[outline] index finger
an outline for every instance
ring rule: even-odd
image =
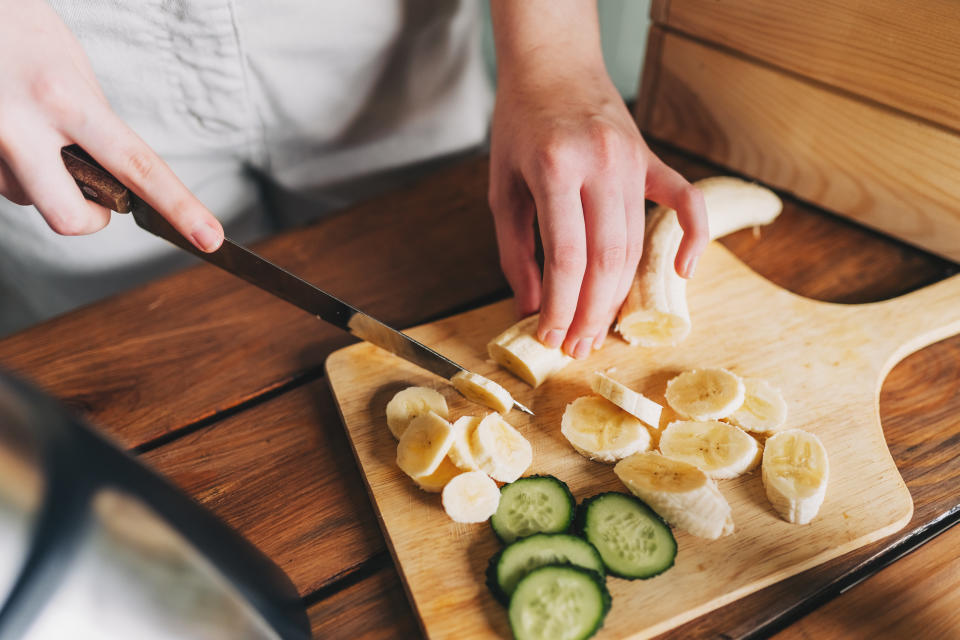
[[[647,180],[647,198],[673,209],[677,212],[678,221],[684,233],[675,260],[675,270],[681,277],[688,278],[693,275],[696,263],[710,239],[708,219],[703,194],[674,170],[658,159],[648,167]]]
[[[185,186],[158,155],[108,108],[104,108],[93,115],[83,119],[82,123],[64,132],[82,146],[105,168],[171,223],[175,229],[202,251],[211,252],[219,249],[225,234],[220,223]]]

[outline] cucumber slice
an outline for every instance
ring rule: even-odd
[[[577,528],[589,542],[595,546],[610,574],[627,579],[647,579],[659,574],[673,566],[677,550],[676,542],[668,525],[651,509],[643,502],[634,496],[616,492],[607,492],[591,497],[582,503],[579,510]]]
[[[598,551],[588,542],[578,537],[567,534],[535,534],[512,543],[491,558],[487,571],[487,584],[496,598],[506,604],[520,581],[532,570],[548,564],[571,564],[594,571],[601,576],[605,575],[604,563]]]
[[[491,525],[495,533],[503,543],[508,544],[520,538],[537,533],[562,533],[568,531],[573,521],[575,510],[575,502],[567,485],[553,476],[528,476],[502,486],[498,511],[491,517]]]
[[[600,575],[582,568],[570,566],[547,565],[533,570],[521,580],[510,600],[508,615],[511,628],[516,640],[583,640],[592,636],[600,629],[611,604],[611,598]]]

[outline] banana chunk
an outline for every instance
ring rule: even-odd
[[[399,440],[397,451],[397,464],[407,475],[414,479],[434,473],[445,459],[453,443],[453,432],[449,422],[434,412],[430,412],[413,419]]]
[[[734,528],[730,506],[717,487],[716,482],[698,468],[685,462],[671,459],[654,452],[642,452],[621,460],[614,468],[615,473],[631,492],[645,502],[669,523],[693,535],[709,539],[714,539],[733,532]]]
[[[736,426],[716,421],[697,422],[693,421],[677,421],[671,423],[662,433],[659,445],[661,453],[666,457],[692,464],[714,479],[727,479],[736,477],[753,468],[760,462],[760,448],[757,440]]]
[[[514,400],[509,392],[496,382],[478,374],[467,371],[462,371],[451,378],[451,384],[467,399],[492,409],[502,414],[507,412],[514,406]]]
[[[386,407],[386,416],[388,427],[395,438],[399,440],[409,424],[414,418],[432,411],[444,419],[449,418],[449,412],[447,404],[443,396],[436,390],[425,387],[409,387],[395,394]]]
[[[691,325],[686,297],[686,281],[675,272],[674,262],[683,233],[675,210],[660,206],[648,214],[643,252],[639,267],[627,297],[619,313],[616,329],[629,344],[645,346],[661,346],[676,345],[690,333]],[[744,228],[768,224],[776,218],[782,209],[782,201],[767,188],[737,178],[720,176],[701,180],[695,183],[704,196],[711,240]]]
[[[650,433],[640,420],[615,405],[605,398],[598,396],[585,396],[575,400],[567,406],[561,420],[561,432],[577,452],[590,459],[608,463],[612,463],[638,452],[647,450],[650,446]]]
[[[601,372],[596,371],[591,378],[591,387],[593,391],[642,421],[654,429],[658,429],[662,410],[662,406],[620,383]]]
[[[459,474],[448,482],[443,489],[441,498],[444,509],[450,518],[456,522],[463,523],[478,523],[488,520],[497,510],[500,498],[500,491],[494,481],[482,472],[474,471]]]
[[[424,491],[431,493],[437,493],[441,492],[448,482],[455,477],[463,472],[453,463],[448,456],[444,459],[436,470],[431,474],[427,476],[420,476],[413,479],[416,485]]]
[[[728,417],[743,405],[745,394],[745,385],[740,377],[725,369],[701,369],[684,372],[675,377],[668,382],[665,395],[667,403],[679,414],[693,420],[716,420]]]
[[[730,421],[746,430],[757,433],[771,433],[782,429],[786,421],[787,415],[787,405],[780,391],[763,380],[755,378],[744,378],[745,392],[745,398],[742,406],[728,417]]]
[[[524,319],[507,329],[488,344],[488,353],[493,360],[531,386],[536,387],[549,377],[570,363],[573,359],[563,353],[560,348],[551,349],[542,344],[536,337],[539,315],[534,315]]]
[[[470,442],[473,433],[481,421],[481,417],[471,416],[463,416],[455,421],[452,426],[453,436],[453,442],[448,454],[451,462],[463,471],[474,471],[479,469],[470,448]]]
[[[807,524],[816,516],[824,499],[829,476],[829,465],[826,451],[821,441],[814,434],[798,429],[792,429],[777,433],[766,440],[762,463],[762,478],[768,499],[776,511],[784,520],[796,524]]]
[[[496,481],[507,483],[515,481],[527,470],[532,462],[532,447],[525,437],[498,414],[492,413],[484,417],[470,435],[470,452],[477,467]]]

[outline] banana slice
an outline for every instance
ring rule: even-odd
[[[596,371],[591,378],[591,387],[594,392],[602,396],[625,411],[636,417],[653,428],[658,429],[662,410],[662,406],[609,377],[602,372]]]
[[[431,493],[437,493],[441,492],[448,482],[455,477],[464,472],[454,464],[449,456],[444,459],[436,470],[431,475],[412,478],[418,487],[424,491]]]
[[[643,254],[629,293],[619,313],[616,329],[627,342],[634,345],[651,346],[676,345],[690,333],[691,325],[686,297],[686,280],[675,273],[674,262],[683,233],[674,210],[659,205],[647,217]],[[711,240],[743,228],[768,224],[778,216],[782,208],[782,202],[771,190],[736,178],[719,176],[701,180],[695,183],[704,196]]]
[[[488,344],[488,352],[491,358],[503,367],[533,387],[537,387],[550,376],[569,364],[573,359],[563,353],[560,348],[551,349],[542,344],[536,337],[539,315],[534,315],[524,319],[507,329]]]
[[[670,424],[661,435],[659,446],[662,454],[667,457],[694,465],[714,479],[727,479],[736,477],[755,467],[760,460],[760,448],[757,440],[736,426],[717,421],[698,422],[692,421],[677,421]]]
[[[762,478],[768,499],[781,517],[787,521],[796,524],[807,524],[816,516],[824,499],[829,476],[829,465],[826,451],[821,441],[814,434],[798,429],[792,429],[777,433],[766,440],[762,463]]]
[[[470,448],[470,441],[473,433],[481,421],[481,417],[471,416],[463,416],[455,421],[452,426],[453,436],[453,442],[448,455],[452,463],[465,472],[479,470]]]
[[[413,419],[400,438],[397,449],[397,464],[406,474],[415,479],[419,477],[431,475],[437,470],[446,457],[453,443],[453,432],[449,422],[434,412],[430,412]]]
[[[709,539],[714,539],[733,532],[734,528],[730,506],[717,487],[716,483],[701,470],[685,462],[670,459],[654,452],[642,452],[621,460],[614,468],[615,473],[631,492],[640,498],[669,523],[693,535]]]
[[[702,369],[683,372],[668,382],[665,395],[667,403],[678,413],[693,420],[715,420],[728,417],[743,405],[745,394],[745,386],[740,377],[725,369]]]
[[[787,405],[780,391],[763,380],[755,378],[744,378],[745,392],[745,398],[742,406],[728,417],[730,421],[746,430],[758,433],[771,433],[779,430],[784,426],[787,416]]]
[[[514,406],[514,401],[510,393],[499,384],[481,375],[467,371],[462,371],[451,378],[451,383],[467,399],[490,408],[502,414],[507,412]]]
[[[386,416],[388,427],[398,441],[409,424],[415,417],[426,414],[431,411],[446,419],[449,415],[447,404],[443,396],[436,390],[425,387],[409,387],[395,394],[386,407]]]
[[[567,406],[561,420],[561,432],[577,452],[590,459],[608,463],[612,463],[638,452],[647,450],[650,445],[650,435],[646,427],[634,416],[624,411],[603,397],[597,396],[585,396],[575,400]]]
[[[497,510],[500,498],[500,491],[494,481],[482,472],[474,471],[459,474],[448,482],[442,492],[442,504],[449,517],[456,522],[463,523],[478,523],[488,520]]]
[[[506,483],[513,482],[525,472],[532,462],[532,446],[514,427],[509,424],[498,414],[492,413],[483,418],[470,435],[470,452],[478,468],[495,480]]]

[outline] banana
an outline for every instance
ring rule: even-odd
[[[487,378],[475,373],[467,371],[462,371],[451,377],[451,384],[467,399],[490,408],[502,414],[507,412],[514,406],[514,401],[510,393],[499,384]]]
[[[646,427],[634,416],[624,411],[603,397],[597,396],[585,396],[575,400],[567,406],[561,420],[561,432],[577,452],[590,459],[608,463],[612,463],[638,452],[647,450],[650,445],[650,435]]]
[[[660,205],[648,215],[643,253],[637,272],[627,297],[619,313],[616,329],[629,344],[645,346],[665,346],[676,345],[690,333],[691,325],[686,297],[686,281],[675,272],[674,262],[683,232],[679,224],[675,210]],[[736,178],[719,176],[705,179],[694,183],[704,195],[711,240],[743,228],[768,224],[778,216],[782,208],[782,202],[771,190]]]
[[[437,493],[441,492],[448,482],[463,471],[452,462],[449,456],[446,456],[436,470],[432,474],[413,478],[414,481],[420,489],[430,493]]]
[[[443,396],[436,390],[425,387],[409,387],[395,394],[386,407],[386,416],[388,427],[395,438],[399,440],[409,424],[414,418],[432,411],[441,417],[448,418],[449,414],[447,404]]]
[[[551,349],[542,344],[536,336],[539,315],[534,315],[524,319],[507,329],[488,344],[488,352],[491,358],[503,367],[533,387],[537,387],[550,376],[569,364],[573,359],[562,352],[560,348]]]
[[[763,380],[755,378],[744,378],[745,392],[745,398],[742,406],[728,417],[730,421],[748,431],[759,433],[770,433],[780,430],[786,422],[787,414],[787,405],[780,391]]]
[[[669,523],[693,535],[709,539],[714,539],[733,532],[734,528],[730,506],[717,487],[716,482],[695,466],[665,457],[655,452],[642,452],[621,460],[614,468],[615,473],[631,492],[645,502]]]
[[[776,511],[784,520],[796,524],[807,524],[816,516],[824,499],[829,476],[829,465],[826,451],[821,441],[814,434],[798,429],[792,429],[777,433],[766,440],[762,463],[762,478],[768,499]]]
[[[725,369],[702,369],[683,372],[669,381],[666,389],[665,398],[670,407],[682,416],[695,420],[715,420],[728,417],[743,405],[745,394],[745,385],[740,377]]]
[[[448,455],[452,463],[462,470],[467,471],[480,470],[470,450],[470,441],[473,433],[481,421],[481,417],[471,416],[463,416],[455,421],[452,426],[453,436],[453,442]]]
[[[591,378],[591,387],[593,391],[642,421],[654,429],[658,429],[662,410],[662,406],[650,400],[641,394],[632,390],[601,372],[596,371]]]
[[[429,412],[413,419],[400,438],[397,449],[397,464],[407,475],[414,479],[434,473],[445,459],[453,443],[453,432],[449,422],[434,412]]]
[[[529,442],[512,426],[505,421],[499,414],[491,413],[484,417],[470,435],[470,452],[478,468],[496,481],[507,483],[515,481],[525,472],[532,462],[532,448]]]
[[[699,468],[710,477],[714,479],[727,479],[736,477],[755,467],[760,460],[760,448],[757,440],[736,426],[716,421],[699,422],[691,421],[677,421],[671,423],[661,435],[659,446],[662,454],[669,458],[689,463]]]
[[[448,482],[443,489],[441,500],[444,508],[449,517],[456,522],[463,523],[478,523],[488,520],[497,510],[501,493],[496,484],[490,477],[479,471],[472,471],[459,474]]]

